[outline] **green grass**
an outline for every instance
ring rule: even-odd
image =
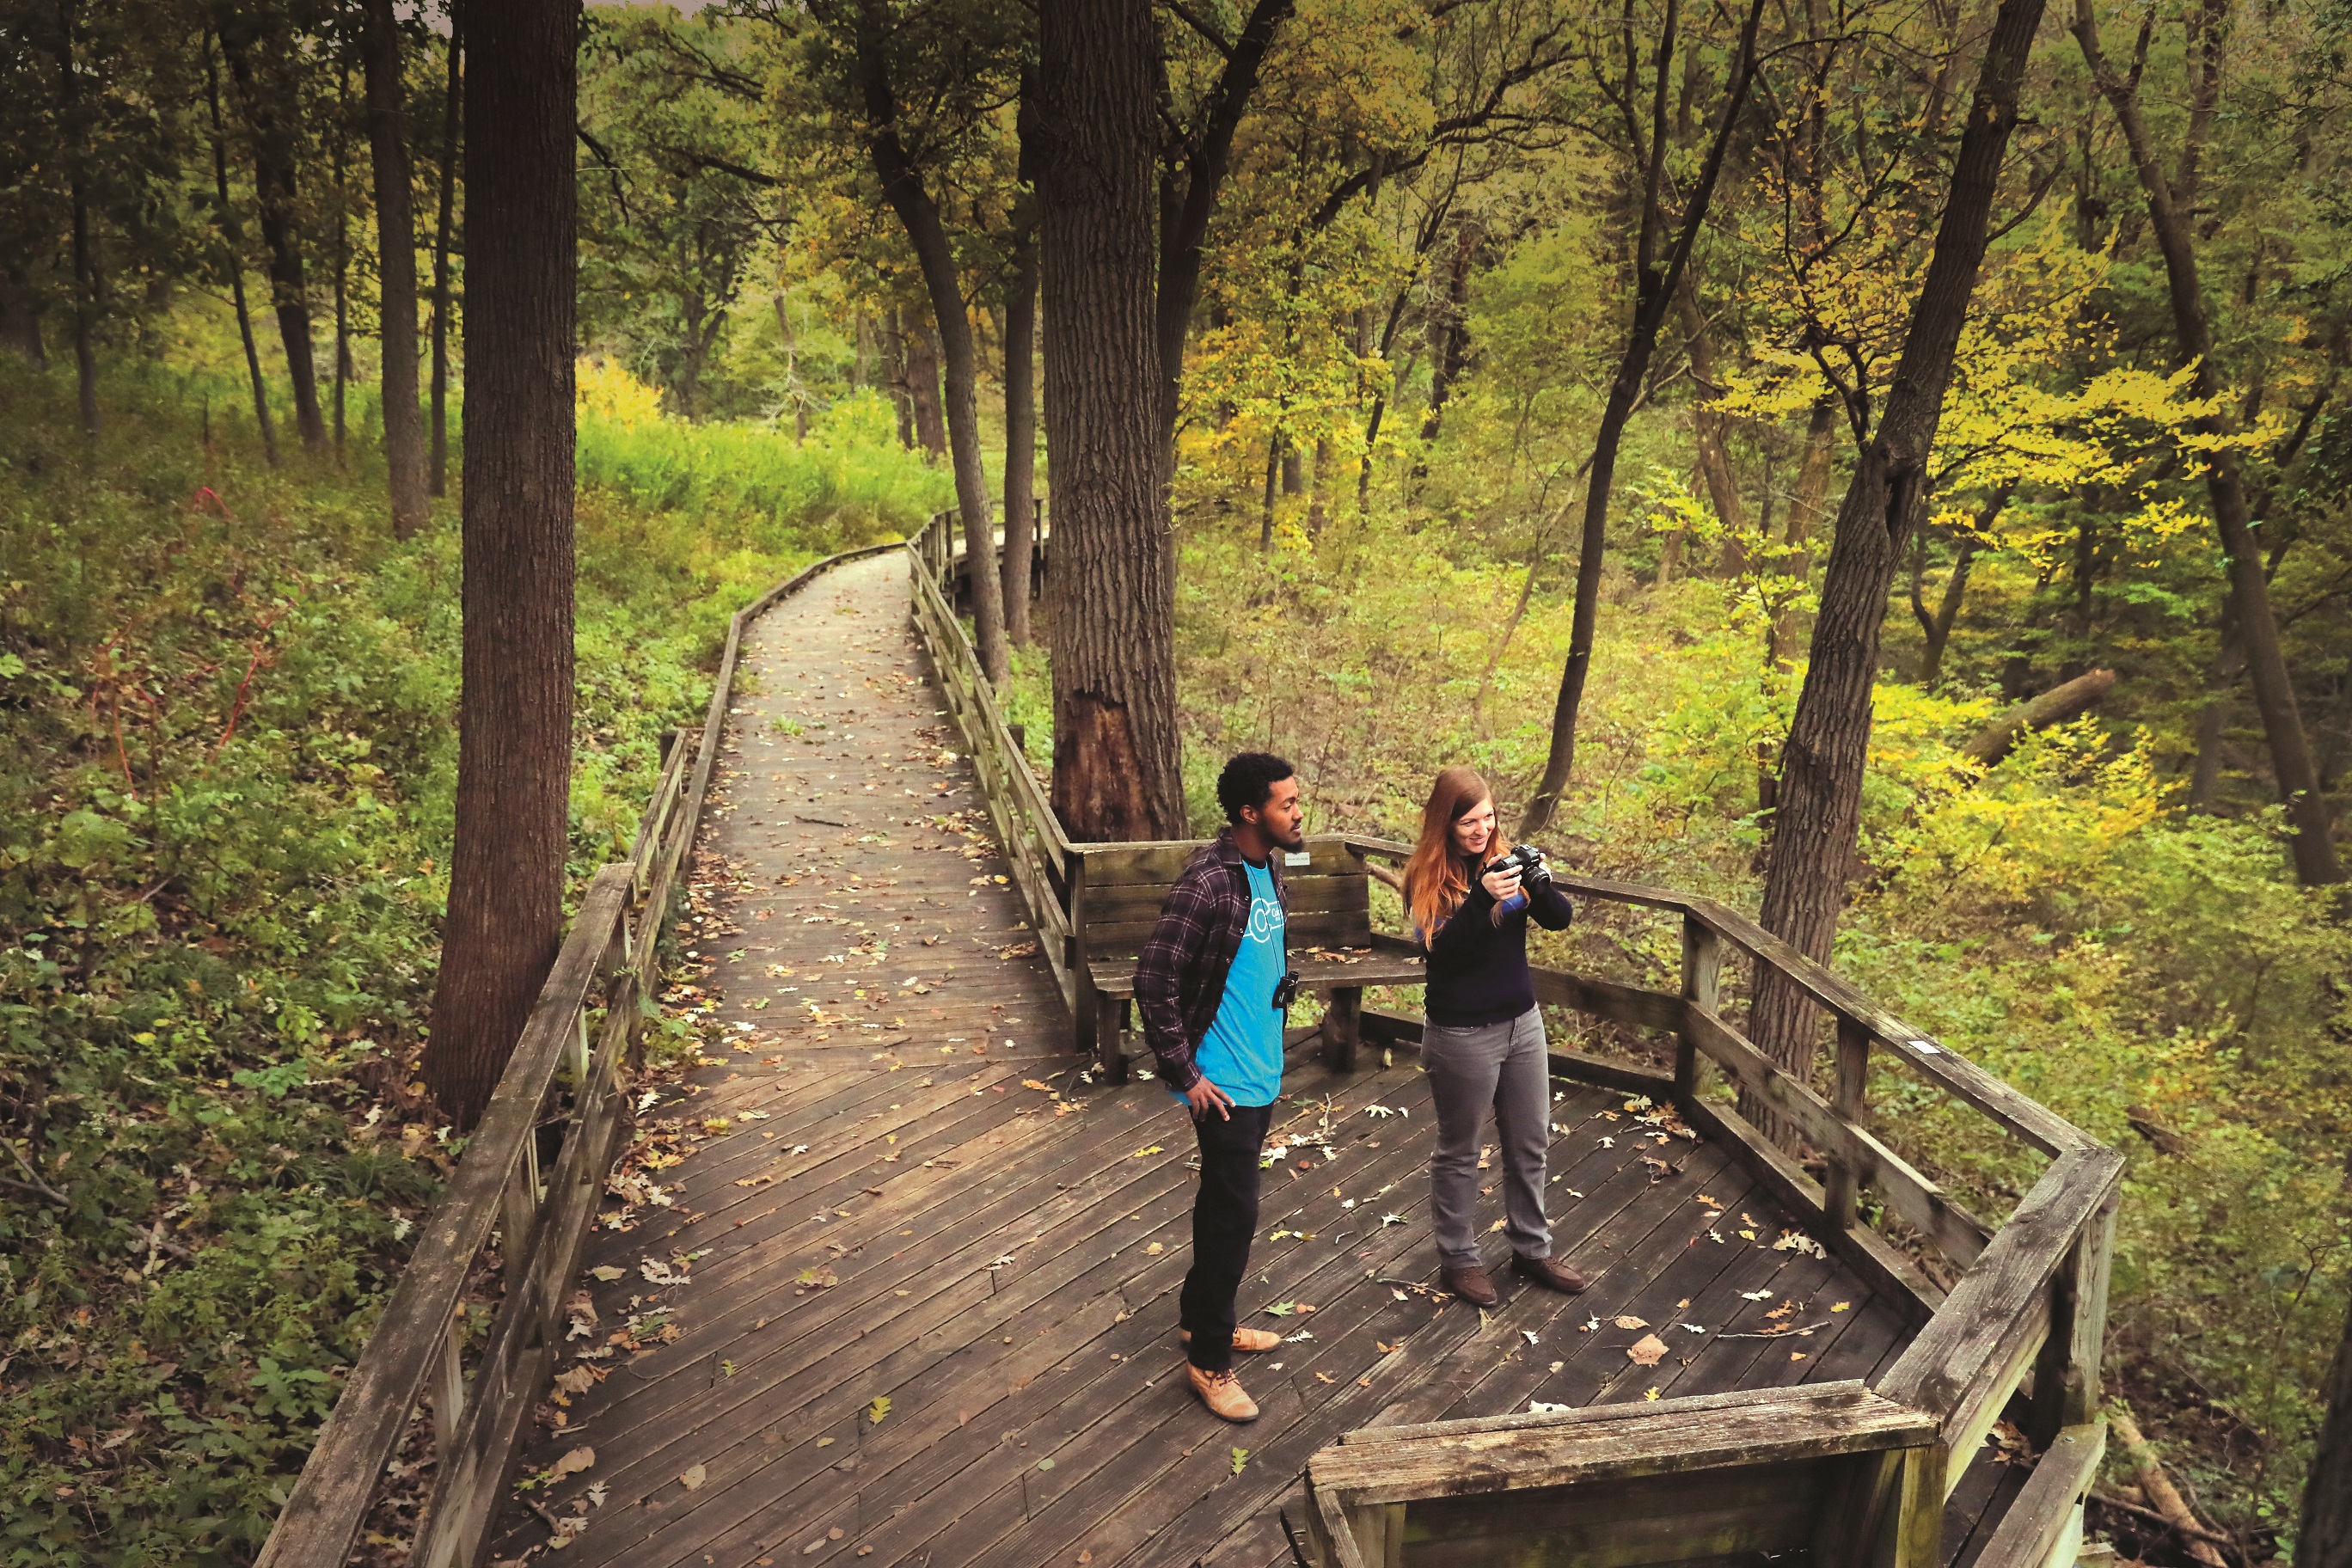
[[[355,424],[347,469],[290,449],[278,469],[263,465],[236,383],[136,363],[109,370],[105,439],[90,453],[72,424],[72,382],[0,359],[0,1130],[68,1200],[61,1206],[0,1187],[0,1560],[14,1563],[185,1563],[247,1561],[267,1531],[448,1169],[447,1131],[413,1084],[444,911],[454,789],[458,530],[454,499],[408,543],[388,538],[377,457]],[[575,882],[624,848],[650,785],[666,728],[698,721],[728,615],[820,553],[911,530],[940,499],[944,479],[874,431],[870,409],[797,449],[788,435],[738,428],[583,428],[579,511],[578,698],[571,858]]]

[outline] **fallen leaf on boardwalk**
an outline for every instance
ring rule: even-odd
[[[1807,1352],[1791,1352],[1790,1358],[1791,1362],[1800,1362],[1807,1358]]]
[[[1148,1245],[1145,1250],[1148,1256],[1158,1256],[1164,1252],[1164,1244],[1154,1242]]]
[[[741,1187],[750,1188],[774,1182],[778,1179],[774,1174],[770,1173],[738,1179],[732,1184]]]
[[[1381,1222],[1383,1226],[1404,1223],[1405,1216],[1401,1214],[1384,1214],[1381,1217]]]
[[[824,1289],[838,1285],[838,1276],[830,1267],[818,1266],[803,1271],[796,1279],[795,1283],[809,1289]]]
[[[1036,956],[1040,950],[1036,942],[1024,942],[999,949],[997,955],[1000,959],[1008,960]]]
[[[1024,1079],[1022,1082],[1022,1087],[1033,1089],[1050,1092],[1050,1086],[1046,1083],[1034,1079]]]
[[[1684,1330],[1694,1333],[1704,1334],[1709,1331],[1704,1326],[1688,1322],[1683,1322],[1676,1325]]]
[[[1139,1150],[1129,1157],[1139,1159],[1159,1154],[1164,1152],[1161,1145],[1152,1145]]]
[[[1250,1451],[1244,1448],[1235,1447],[1231,1449],[1230,1465],[1230,1473],[1236,1476],[1242,1473],[1249,1458]]]
[[[1522,1330],[1521,1333],[1528,1344],[1532,1346],[1539,1342],[1538,1335],[1536,1331]]]
[[[544,1479],[552,1480],[584,1470],[593,1466],[595,1456],[593,1447],[582,1447],[570,1450],[554,1462],[545,1474]]]
[[[707,1477],[707,1466],[698,1462],[679,1475],[678,1480],[689,1491],[698,1490],[705,1483]]]
[[[1284,1337],[1284,1343],[1293,1343],[1307,1341],[1312,1341],[1315,1337],[1312,1331],[1302,1330]]]
[[[1755,1231],[1751,1229],[1742,1228],[1738,1233],[1742,1238],[1752,1242],[1757,1239]]]
[[[595,1279],[604,1282],[611,1282],[625,1277],[625,1270],[615,1266],[604,1265],[592,1268],[588,1272]]]
[[[740,1120],[749,1121],[761,1121],[771,1119],[771,1113],[761,1110],[742,1110],[739,1115]]]
[[[688,1274],[673,1270],[668,1264],[648,1258],[642,1259],[638,1268],[644,1279],[650,1283],[662,1286],[685,1284],[690,1282]]]
[[[877,1396],[867,1407],[866,1414],[871,1424],[877,1426],[891,1414],[892,1403],[888,1396]]]
[[[1749,1300],[1760,1300],[1769,1299],[1773,1292],[1768,1289],[1740,1293],[1743,1299]]]
[[[1643,1397],[1648,1401],[1655,1401],[1661,1398],[1661,1388],[1654,1385],[1645,1391]]]
[[[1719,1209],[1723,1206],[1720,1202],[1705,1194],[1697,1194],[1696,1202],[1704,1205]]]
[[[1376,1348],[1382,1353],[1393,1353],[1402,1350],[1405,1342],[1401,1340],[1393,1343],[1376,1341]]]
[[[586,1496],[591,1507],[601,1508],[608,1497],[608,1489],[606,1483],[599,1481],[592,1484],[587,1489]]]
[[[1840,1301],[1832,1305],[1829,1310],[1832,1312],[1843,1312],[1850,1310],[1850,1301]]]
[[[1270,1315],[1284,1317],[1294,1315],[1298,1309],[1294,1302],[1285,1301],[1271,1304],[1264,1310]]]
[[[1826,1249],[1822,1244],[1806,1235],[1793,1230],[1784,1232],[1773,1245],[1773,1249],[1794,1252],[1800,1255],[1826,1259]]]
[[[1642,1339],[1627,1349],[1627,1357],[1634,1363],[1644,1366],[1655,1366],[1666,1355],[1668,1347],[1654,1334],[1645,1334]]]
[[[577,1365],[557,1375],[553,1381],[556,1387],[567,1394],[582,1394],[593,1386],[596,1381],[594,1371],[584,1365]]]
[[[1621,1315],[1612,1320],[1615,1327],[1625,1330],[1643,1329],[1650,1326],[1647,1321],[1637,1316],[1628,1315]]]
[[[832,1446],[836,1442],[835,1438],[829,1436],[818,1438],[814,1446],[820,1448]]]

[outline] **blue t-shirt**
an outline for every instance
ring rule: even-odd
[[[1283,1013],[1272,1005],[1273,994],[1286,968],[1284,914],[1270,868],[1244,862],[1251,895],[1251,917],[1226,979],[1221,1004],[1208,1033],[1196,1048],[1195,1064],[1201,1073],[1239,1106],[1270,1105],[1279,1093],[1283,1065]]]

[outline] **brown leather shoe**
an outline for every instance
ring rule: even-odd
[[[1233,1331],[1232,1348],[1237,1352],[1264,1352],[1278,1349],[1283,1342],[1279,1333],[1253,1328],[1238,1327]],[[1180,1343],[1189,1346],[1192,1337],[1189,1331],[1180,1329]]]
[[[1459,1268],[1446,1268],[1442,1272],[1442,1282],[1446,1289],[1464,1300],[1483,1308],[1496,1306],[1500,1298],[1488,1274],[1482,1267],[1472,1265]]]
[[[1229,1371],[1211,1373],[1188,1363],[1187,1370],[1192,1388],[1212,1413],[1231,1423],[1246,1424],[1259,1418],[1259,1407],[1242,1388],[1235,1374]]]
[[[1569,1294],[1581,1293],[1589,1286],[1589,1279],[1579,1272],[1551,1258],[1534,1258],[1514,1254],[1512,1268],[1514,1273],[1546,1288]]]

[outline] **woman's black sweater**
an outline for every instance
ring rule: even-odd
[[[1528,904],[1495,918],[1495,900],[1481,883],[1474,881],[1462,905],[1427,942],[1426,1017],[1433,1025],[1460,1027],[1489,1025],[1517,1017],[1536,1005],[1526,952],[1527,923],[1530,917],[1549,930],[1567,929],[1573,915],[1569,900],[1555,884],[1523,889]]]

